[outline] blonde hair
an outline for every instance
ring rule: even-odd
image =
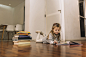
[[[53,33],[53,29],[56,27],[60,27],[58,28],[61,29],[61,27],[59,23],[54,23],[52,27],[52,29],[48,35],[47,38],[48,39],[49,39],[49,35],[51,33],[53,35],[54,39],[58,38],[59,41],[60,34],[59,36],[55,36],[54,31]]]

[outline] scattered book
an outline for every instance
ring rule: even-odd
[[[72,41],[69,42],[61,43],[55,44],[58,45],[83,45]]]
[[[14,43],[14,45],[26,44],[30,44],[30,40],[20,40],[18,41],[13,41]]]

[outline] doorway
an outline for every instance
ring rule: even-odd
[[[81,17],[80,18],[80,27],[81,37],[85,37],[85,28],[84,17],[85,17],[84,14],[84,0],[80,0],[79,3],[79,12],[80,16],[83,16]]]

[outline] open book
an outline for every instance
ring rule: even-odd
[[[83,45],[72,41],[68,41],[70,42],[59,43],[55,45]]]

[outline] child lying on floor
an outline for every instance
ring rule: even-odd
[[[60,41],[60,33],[61,27],[59,23],[54,23],[52,27],[52,29],[49,34],[49,35],[41,39],[37,39],[37,41],[43,40],[42,41],[43,43],[56,44],[58,44]]]

